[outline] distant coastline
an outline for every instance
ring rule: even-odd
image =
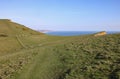
[[[40,32],[44,33],[53,32],[51,30],[37,30]]]
[[[49,35],[62,36],[75,36],[80,35],[93,34],[101,31],[46,31],[48,32],[44,32]],[[120,31],[106,31],[108,35],[109,34],[120,33]]]

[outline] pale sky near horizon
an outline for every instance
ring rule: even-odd
[[[120,0],[0,0],[0,18],[6,18],[11,19],[16,22],[24,25],[34,29],[41,30],[54,30],[73,31],[104,31],[102,30],[109,31],[120,31]]]

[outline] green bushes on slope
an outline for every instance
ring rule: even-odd
[[[56,47],[56,49],[54,49],[58,55],[58,56],[60,59],[61,63],[65,64],[64,65],[64,69],[67,70],[63,72],[59,79],[120,79],[120,39],[120,35],[118,34],[114,35],[110,35],[99,37],[91,37],[88,39],[84,38],[80,39],[76,39],[75,42],[68,43],[60,46]]]

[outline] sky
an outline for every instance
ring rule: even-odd
[[[64,31],[120,31],[120,0],[0,0],[0,18],[3,19],[10,19],[15,22],[22,24],[33,29],[40,30],[45,30]]]

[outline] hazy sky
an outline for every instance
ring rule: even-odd
[[[120,0],[0,0],[0,18],[6,18],[11,19],[16,22],[20,23],[34,29],[45,30],[65,30],[84,31],[104,31],[102,30],[109,31],[120,31]]]

